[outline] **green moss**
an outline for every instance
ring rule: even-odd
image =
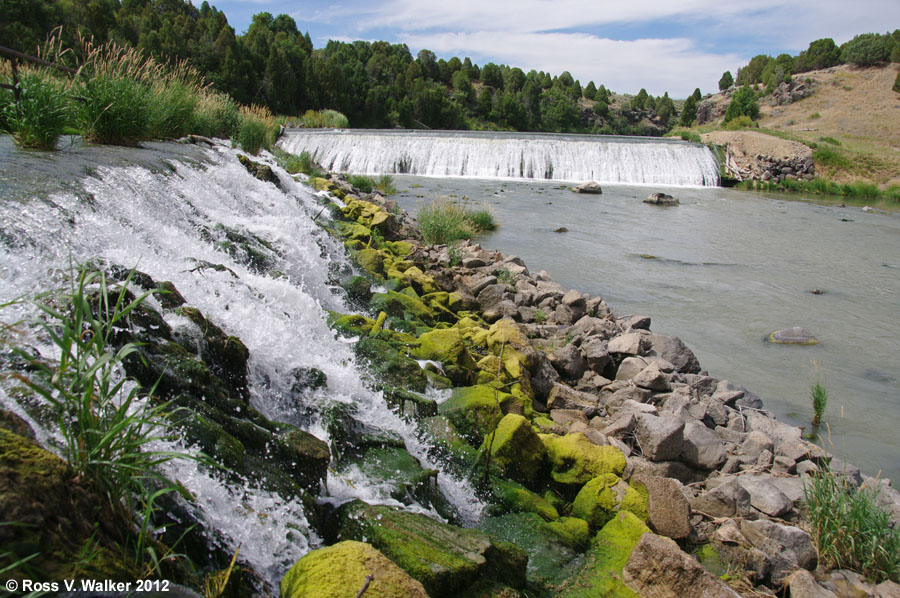
[[[418,339],[419,347],[413,350],[413,356],[422,359],[436,360],[442,363],[444,367],[444,371],[453,382],[460,385],[468,384],[474,381],[474,373],[477,367],[474,361],[464,346],[459,330],[455,328],[448,328],[444,329],[435,329],[421,335]]]
[[[407,505],[415,501],[425,505],[434,504],[436,497],[438,471],[430,469],[423,469],[419,461],[402,447],[369,447],[362,456],[348,461],[347,465],[357,465],[365,475],[366,479],[388,489],[390,497]]]
[[[487,434],[481,449],[485,451],[490,450],[492,461],[503,470],[508,477],[517,481],[528,484],[539,484],[546,464],[546,449],[538,436],[534,431],[529,421],[520,415],[509,413],[502,418],[497,426],[491,443],[491,434]]]
[[[619,476],[623,473],[626,463],[625,457],[619,449],[609,446],[599,446],[592,443],[581,432],[564,436],[546,435],[539,435],[547,449],[552,468],[552,477],[557,483],[569,486],[581,486],[597,476],[609,473]]]
[[[355,252],[354,257],[358,264],[365,270],[379,278],[384,277],[386,272],[385,267],[385,258],[383,253],[379,250],[371,248],[365,248]]]
[[[625,483],[617,476],[611,473],[598,476],[586,483],[578,493],[572,505],[572,514],[589,522],[592,529],[598,529],[604,526],[619,510],[628,510],[645,522],[648,520],[647,499],[639,491]]]
[[[427,385],[427,379],[425,373],[417,362],[396,349],[387,342],[378,338],[364,337],[354,347],[357,356],[366,361],[378,385],[385,384],[391,386],[408,389],[417,392],[424,392]]]
[[[627,511],[621,511],[598,532],[594,539],[592,548],[588,551],[583,568],[567,582],[566,586],[558,595],[564,598],[593,598],[597,597],[618,598],[638,598],[637,594],[628,588],[622,580],[621,573],[638,541],[644,533],[649,533],[649,529],[639,518]]]
[[[434,315],[428,306],[417,296],[389,290],[385,293],[376,293],[369,304],[373,310],[384,311],[390,316],[401,317],[412,320],[417,320],[427,325],[432,325],[434,321]]]
[[[361,315],[355,314],[345,315],[337,312],[329,311],[327,318],[328,325],[342,336],[346,337],[359,336],[363,336],[369,333],[375,323],[374,321]]]
[[[454,389],[451,398],[439,405],[439,413],[447,417],[456,429],[474,446],[478,446],[483,442],[485,435],[490,433],[501,419],[502,414],[498,401],[510,396],[489,386],[476,385]]]
[[[722,557],[714,544],[710,543],[699,545],[693,552],[704,568],[718,577],[721,577],[729,572],[729,565]]]
[[[312,186],[318,191],[330,191],[333,185],[329,180],[322,178],[318,177],[314,177],[309,181]]]
[[[554,521],[559,519],[558,511],[552,504],[543,497],[529,490],[517,483],[500,479],[494,481],[492,485],[492,497],[495,505],[494,509],[501,513],[510,512],[529,512],[538,514],[547,521]]]
[[[371,238],[372,231],[368,228],[358,223],[354,222],[338,221],[334,226],[338,235],[347,240],[355,240],[363,242],[367,242]]]
[[[299,560],[288,572],[282,580],[280,587],[280,598],[355,598],[366,582],[367,575],[373,577],[365,591],[366,598],[393,598],[399,596],[414,598],[427,598],[424,588],[416,581],[371,545],[354,541],[345,541],[328,547],[312,551]]]
[[[410,243],[405,241],[390,241],[385,243],[385,248],[394,255],[400,258],[404,258],[412,252],[414,246]]]
[[[577,517],[561,517],[556,521],[548,522],[548,529],[558,536],[563,543],[577,551],[582,551],[590,544],[590,528],[588,522]]]

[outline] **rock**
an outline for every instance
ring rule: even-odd
[[[700,366],[696,357],[693,353],[678,337],[670,336],[665,336],[653,334],[649,338],[650,346],[660,357],[673,364],[677,372],[695,374],[700,372]]]
[[[583,183],[571,188],[571,190],[577,193],[590,194],[601,194],[602,190],[601,186],[596,182],[592,181]]]
[[[774,444],[772,439],[762,432],[753,429],[747,436],[740,448],[740,452],[745,455],[753,457],[758,457],[764,451],[774,451]]]
[[[643,200],[644,203],[667,206],[675,206],[680,204],[679,200],[668,194],[658,192],[652,194]]]
[[[531,373],[531,385],[535,394],[535,398],[545,402],[547,397],[556,383],[560,382],[560,377],[545,354],[539,351],[536,354],[535,365]]]
[[[282,579],[279,595],[283,598],[355,598],[365,585],[365,596],[373,598],[392,598],[398,596],[414,598],[429,598],[423,586],[371,545],[354,541],[345,541],[330,546],[309,552],[296,563]]]
[[[631,484],[636,487],[644,487],[648,495],[648,505],[649,525],[656,533],[670,538],[677,539],[687,538],[691,534],[690,517],[690,505],[683,492],[683,486],[677,480],[643,474],[632,475]]]
[[[281,189],[281,184],[279,179],[270,166],[252,161],[246,155],[238,154],[238,160],[252,176],[262,181],[274,184],[277,188]]]
[[[652,534],[644,534],[635,547],[622,573],[625,583],[641,597],[650,598],[680,598],[688,596],[701,596],[705,598],[740,598],[740,596],[723,582],[705,569],[694,558],[683,552],[673,540]]]
[[[602,373],[607,365],[610,363],[610,359],[607,341],[596,337],[592,337],[582,344],[582,350],[588,367],[595,372]]]
[[[875,589],[875,598],[900,598],[900,585],[892,581],[888,580],[877,585]]]
[[[439,598],[467,594],[466,589],[480,579],[492,579],[516,588],[524,587],[527,557],[523,551],[511,543],[495,541],[488,535],[478,530],[462,528],[439,522],[421,514],[408,512],[386,506],[371,506],[357,499],[341,506],[333,516],[333,534],[341,539],[359,540],[363,538],[411,576],[421,582],[430,597]]]
[[[717,528],[715,534],[715,539],[721,543],[742,546],[750,544],[740,531],[738,524],[733,520],[730,519]]]
[[[502,416],[500,405],[512,395],[498,391],[492,387],[484,385],[469,386],[454,389],[450,399],[440,404],[438,408],[440,414],[448,418],[458,432],[462,435],[474,446],[479,446],[483,441],[485,435],[490,433]]]
[[[617,370],[616,376],[616,380],[625,381],[631,380],[647,367],[648,363],[645,359],[635,356],[624,358]]]
[[[629,460],[633,467],[633,475],[645,474],[665,478],[672,478],[684,484],[694,484],[706,480],[706,472],[698,471],[690,468],[680,461],[669,461],[653,462],[641,457],[630,457]]]
[[[548,356],[549,361],[562,377],[569,380],[577,380],[581,378],[587,368],[587,364],[580,348],[573,343],[570,343],[556,350]]]
[[[738,483],[750,494],[750,504],[763,513],[772,517],[778,517],[786,513],[793,508],[793,502],[779,488],[769,481],[768,476],[742,475],[737,478]]]
[[[539,435],[547,450],[552,469],[551,476],[558,484],[581,486],[599,475],[611,473],[621,477],[626,467],[625,455],[618,449],[611,446],[599,446],[592,443],[584,434],[576,433],[563,436],[547,435]]]
[[[490,450],[492,462],[501,468],[510,479],[526,484],[537,481],[540,477],[546,463],[546,449],[538,436],[534,431],[529,421],[520,415],[509,413],[503,417],[497,427],[491,443],[491,435],[486,436],[482,447],[484,451]]]
[[[626,318],[622,324],[622,326],[626,331],[635,330],[650,330],[651,320],[650,316],[637,315],[633,315]]]
[[[801,327],[792,327],[773,332],[769,335],[768,340],[773,343],[782,344],[809,345],[814,345],[819,342],[812,333]]]
[[[563,409],[576,409],[581,411],[586,417],[590,418],[597,414],[599,410],[598,397],[593,395],[575,390],[565,384],[557,383],[553,386],[547,398],[547,407],[552,410]]]
[[[664,392],[671,389],[667,378],[660,369],[658,363],[654,362],[648,365],[635,376],[633,378],[634,384],[640,387],[659,392]],[[637,358],[628,358],[632,360]]]
[[[552,232],[563,233],[567,232],[570,230],[568,228],[564,227],[560,227],[556,229]]]
[[[804,569],[799,569],[788,577],[785,582],[789,589],[791,598],[837,598],[836,594],[819,585],[811,573]]]
[[[608,345],[608,351],[612,354],[620,354],[636,356],[641,354],[646,342],[642,334],[634,332],[623,334],[612,339]]]
[[[714,517],[745,517],[751,510],[751,494],[736,481],[733,479],[690,500],[691,508],[695,511]]]
[[[727,456],[724,445],[718,435],[712,430],[700,423],[690,421],[684,424],[683,437],[683,443],[681,453],[681,459],[689,465],[696,468],[710,471],[720,466],[725,460]]]
[[[681,420],[672,420],[649,414],[643,413],[636,416],[634,433],[644,457],[653,461],[674,460],[680,455],[682,448],[684,424]]]
[[[802,568],[811,571],[815,570],[818,563],[818,555],[814,544],[809,534],[799,528],[775,523],[767,520],[743,521],[741,525],[741,532],[755,547],[763,552],[769,559],[771,566],[770,576],[772,584],[781,585],[790,573],[798,568]]]
[[[604,474],[594,478],[585,484],[578,493],[572,504],[572,515],[587,521],[593,531],[601,528],[621,510],[629,511],[644,521],[648,519],[647,504],[647,499],[636,490],[614,474]]]

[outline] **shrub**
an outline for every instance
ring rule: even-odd
[[[900,72],[898,72],[897,76],[893,85],[892,90],[898,93],[900,93]]]
[[[734,93],[726,111],[724,118],[724,123],[728,123],[734,119],[741,116],[745,116],[752,120],[756,120],[759,116],[759,107],[754,90],[748,86],[744,86]]]
[[[393,185],[393,180],[391,176],[383,173],[380,177],[375,186],[375,187],[385,195],[391,195],[397,193],[397,189]]]
[[[494,219],[494,215],[492,210],[486,206],[476,209],[469,209],[465,210],[465,217],[466,221],[470,226],[474,232],[478,232],[495,230],[497,226]]]
[[[892,47],[891,36],[872,33],[856,35],[852,40],[844,43],[840,49],[842,62],[853,64],[857,66],[868,66],[889,61]]]
[[[48,150],[55,149],[58,139],[67,125],[70,114],[67,91],[64,84],[54,79],[50,74],[40,71],[30,71],[22,74],[18,81],[20,97],[18,102],[10,101],[2,107],[2,119],[12,134],[17,145]]]
[[[729,70],[723,73],[723,74],[718,83],[718,87],[721,92],[729,88],[734,84],[734,80],[732,75]]]
[[[348,178],[348,182],[359,190],[364,193],[371,193],[375,186],[375,181],[370,177],[363,175],[350,175]]]
[[[811,120],[817,119],[821,118],[821,114],[817,112],[810,114],[808,118]]]
[[[813,535],[819,551],[821,564],[828,568],[845,568],[859,572],[874,584],[885,580],[900,581],[900,530],[891,528],[889,514],[877,506],[877,489],[863,487],[858,489],[851,485],[848,477],[834,474],[824,463],[821,470],[810,478],[804,489],[809,521],[813,528]]]
[[[753,121],[749,116],[742,115],[725,122],[724,128],[727,130],[736,130],[744,128],[751,128],[758,127],[758,124]]]
[[[241,119],[237,134],[236,143],[245,151],[253,155],[257,155],[261,149],[266,148],[274,142],[276,126],[268,109],[257,105],[253,105],[241,108]]]
[[[819,142],[820,141],[834,145],[839,146],[841,145],[841,142],[834,138],[828,136],[824,136],[819,138]]]
[[[207,91],[200,96],[194,113],[192,131],[197,134],[212,137],[228,138],[235,134],[240,124],[240,111],[236,102],[226,94],[211,92]]]
[[[349,126],[349,121],[346,116],[337,111],[329,109],[319,110],[320,111],[309,110],[296,120],[293,119],[289,120],[291,126],[297,126],[305,128],[345,128]]]

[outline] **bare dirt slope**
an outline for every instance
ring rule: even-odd
[[[815,92],[810,96],[788,105],[774,105],[765,98],[760,99],[761,116],[760,127],[804,142],[837,149],[847,153],[855,167],[854,172],[828,173],[829,178],[840,180],[866,179],[882,185],[900,184],[900,94],[891,90],[900,66],[892,64],[885,67],[858,68],[847,65],[796,75],[804,79],[809,78],[815,86]],[[769,135],[762,138],[744,132],[729,140],[727,131],[704,135],[703,140],[717,143],[730,142],[735,153],[740,150],[751,156],[758,154],[778,155],[789,148],[783,139]],[[837,145],[822,138],[837,140]]]

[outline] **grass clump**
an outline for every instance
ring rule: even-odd
[[[874,584],[885,580],[900,581],[900,530],[890,528],[890,515],[877,505],[877,489],[852,486],[845,476],[836,475],[826,465],[803,486],[809,521],[812,526],[821,561],[828,568],[850,569],[858,572]]]
[[[853,165],[850,159],[843,153],[833,148],[823,146],[816,149],[813,153],[813,158],[817,166],[841,170],[853,170]]]
[[[826,143],[833,144],[831,145],[842,146],[841,142],[834,138],[829,136],[821,136],[823,137],[819,137],[819,141]]]
[[[1,120],[12,134],[17,146],[50,150],[55,149],[58,139],[63,133],[70,118],[68,91],[64,83],[53,78],[47,73],[31,70],[21,74],[18,84],[20,98],[18,102],[12,101],[11,93],[8,103],[3,104]]]
[[[808,118],[811,120],[813,120],[821,118],[821,114],[817,112],[813,112],[815,113],[810,114]]]
[[[385,174],[380,176],[377,181],[371,177],[363,175],[349,175],[348,182],[364,193],[370,193],[374,191],[378,191],[385,195],[395,194],[397,191],[393,184],[393,178],[389,175]]]
[[[261,149],[270,147],[274,142],[277,131],[277,127],[268,108],[256,105],[241,108],[241,117],[235,141],[243,150],[253,155],[257,155]]]
[[[479,232],[496,229],[496,225],[492,212],[487,208],[472,209],[463,207],[446,198],[439,198],[428,205],[420,208],[416,217],[421,231],[427,244],[451,244],[458,240],[469,239]]]
[[[327,109],[317,111],[309,110],[297,119],[288,119],[286,126],[292,126],[304,128],[347,128],[349,125],[349,121],[345,115],[335,110]]]
[[[814,414],[812,421],[813,426],[819,426],[822,422],[822,417],[826,408],[828,399],[828,393],[822,381],[818,362],[813,362],[813,366],[816,373],[816,378],[810,387],[810,398],[813,406]]]

